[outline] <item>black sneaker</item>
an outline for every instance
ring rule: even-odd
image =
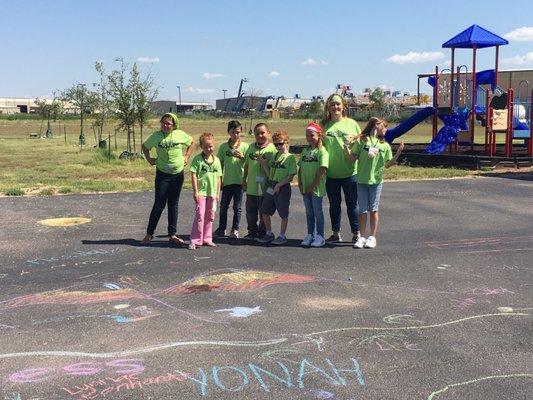
[[[242,238],[242,239],[247,240],[254,241],[257,237],[256,233],[250,232],[249,233]]]
[[[261,237],[256,239],[258,243],[269,243],[275,240],[275,235],[272,233],[266,233],[265,235]]]
[[[213,237],[225,237],[226,235],[226,234],[225,230],[219,228],[213,232]]]

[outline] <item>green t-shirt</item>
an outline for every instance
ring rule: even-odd
[[[217,195],[218,185],[218,180],[222,175],[222,167],[219,158],[215,156],[214,160],[211,164],[207,163],[201,152],[193,158],[190,168],[190,171],[196,174],[198,182],[198,194],[203,196],[212,197]]]
[[[313,182],[320,167],[325,167],[327,170],[329,163],[329,156],[327,151],[324,146],[312,148],[308,147],[303,149],[300,160],[298,164],[300,168],[300,183],[304,192],[309,184]],[[318,197],[323,197],[326,192],[325,186],[326,174],[324,175],[314,190],[312,194]]]
[[[244,169],[244,159],[237,158],[232,153],[228,142],[221,144],[218,151],[217,155],[223,166],[223,186],[234,184],[242,184],[243,173]],[[241,141],[241,142],[237,149],[244,155],[249,146],[248,144]]]
[[[193,141],[192,137],[183,131],[179,130],[174,130],[166,134],[161,131],[154,132],[143,143],[148,150],[156,146],[157,157],[156,164],[157,169],[168,174],[176,174],[182,171],[184,167],[184,159],[183,152],[191,145]]]
[[[289,175],[295,175],[297,172],[297,166],[296,159],[294,155],[289,153],[284,154],[276,153],[269,163],[269,181],[280,182],[284,179]]]
[[[380,142],[377,138],[373,137],[371,138],[367,138],[365,142],[358,140],[354,143],[350,151],[358,156],[358,183],[373,185],[382,183],[383,179],[383,174],[385,163],[393,158],[390,145],[386,142]],[[369,157],[369,149],[374,148],[378,149],[377,154],[372,158]]]
[[[259,148],[254,142],[247,149],[245,157],[245,166],[246,164],[248,169],[247,182],[247,188],[246,192],[250,195],[261,196],[266,189],[267,180],[266,175],[261,165],[256,159],[260,156],[264,156],[269,162],[277,152],[275,147],[271,142],[263,148]]]
[[[345,178],[357,174],[357,165],[349,161],[345,156],[343,148],[344,142],[351,135],[359,134],[361,130],[357,122],[349,118],[343,118],[337,122],[329,121],[323,128],[325,133],[324,138],[324,144],[329,155],[329,167],[327,171],[327,177],[336,179]]]

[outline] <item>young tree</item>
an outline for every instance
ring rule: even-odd
[[[380,112],[383,110],[385,103],[385,95],[384,91],[380,88],[378,87],[373,90],[369,97],[369,99],[373,102],[375,106]]]
[[[117,60],[121,61],[120,69],[112,71],[107,77],[109,92],[112,99],[115,112],[115,115],[119,122],[119,129],[126,131],[127,135],[127,151],[131,153],[132,151],[132,137],[131,137],[134,125],[136,121],[136,117],[134,101],[134,86],[127,74],[127,66],[121,58]]]
[[[89,114],[94,107],[94,94],[87,89],[85,84],[76,84],[62,92],[62,100],[70,102],[72,105],[80,110],[80,128],[79,143],[82,147],[85,143],[85,135],[83,129],[83,125],[84,115]]]
[[[138,68],[136,63],[134,63],[131,73],[131,80],[133,91],[133,97],[135,112],[135,119],[139,126],[141,143],[143,142],[143,129],[151,113],[151,103],[154,101],[158,94],[158,89],[155,85],[154,79],[150,72],[143,77]]]
[[[94,92],[94,108],[93,113],[94,117],[93,124],[93,129],[97,129],[98,133],[97,143],[100,144],[103,137],[104,126],[111,113],[111,102],[109,98],[109,94],[108,81],[103,62],[97,61],[95,64],[95,69],[99,76],[99,83],[93,83],[93,86],[97,87],[97,91]]]

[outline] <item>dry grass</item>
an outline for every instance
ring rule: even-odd
[[[152,189],[154,169],[143,160],[119,160],[118,156],[126,147],[126,138],[124,133],[120,132],[115,136],[114,125],[108,125],[105,130],[106,137],[111,134],[112,160],[108,160],[107,151],[95,148],[96,140],[90,125],[90,119],[85,126],[86,146],[81,150],[78,144],[79,122],[75,120],[56,122],[52,124],[54,139],[38,139],[30,138],[29,133],[44,133],[46,129],[39,121],[29,120],[9,121],[0,119],[0,143],[3,150],[0,162],[0,194],[18,195],[23,194],[46,195],[61,193],[143,191]],[[196,139],[203,132],[212,132],[219,143],[227,139],[226,129],[227,119],[204,119],[184,118],[180,123],[180,128],[187,132]],[[469,172],[454,169],[398,167],[387,171],[387,179],[395,179],[461,176]],[[272,131],[282,128],[290,133],[292,144],[305,144],[305,127],[308,121],[293,119],[293,120],[267,121]],[[431,136],[431,125],[421,124],[403,137],[406,142],[419,143],[427,143]],[[245,140],[249,142],[254,138],[248,132],[259,120],[242,120]],[[153,119],[144,130],[144,139],[159,126],[158,120]],[[136,151],[140,152],[141,139],[138,130],[136,136]],[[476,141],[483,141],[483,133],[481,129],[476,135]]]

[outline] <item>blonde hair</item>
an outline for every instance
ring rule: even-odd
[[[343,108],[342,111],[342,117],[346,117],[347,115],[348,110],[347,108],[347,104],[344,98],[340,95],[336,93],[332,93],[327,99],[324,105],[324,112],[322,122],[321,121],[322,126],[323,126],[332,119],[329,112],[329,108],[332,101],[334,97],[340,97]]]
[[[215,143],[213,134],[208,132],[205,132],[201,134],[199,138],[199,144],[202,149],[206,141],[210,141],[214,143],[213,144]]]
[[[360,135],[360,141],[365,142],[369,136],[371,136],[372,133],[378,124],[383,123],[386,128],[387,126],[387,122],[383,119],[376,117],[371,117],[368,122],[364,129],[362,131]],[[385,142],[384,136],[378,136],[379,141],[383,143],[384,142]]]

